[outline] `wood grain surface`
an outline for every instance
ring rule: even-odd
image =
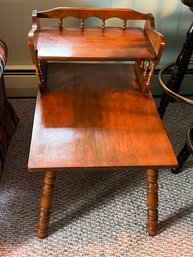
[[[38,54],[38,59],[53,60],[115,60],[155,60],[155,55],[152,46],[147,36],[142,29],[135,29],[133,28],[125,30],[120,29],[116,28],[106,28],[104,31],[99,28],[91,28],[83,30],[72,28],[69,29],[67,28],[62,31],[49,27],[47,28],[43,28],[39,31],[37,44]]]
[[[35,114],[31,145],[28,167],[30,171],[71,169],[116,168],[141,167],[155,168],[176,166],[177,162],[167,135],[160,119],[153,99],[150,93],[145,95],[140,90],[136,80],[133,65],[117,64],[60,64],[57,66],[58,74],[62,71],[63,77],[56,84],[57,90],[51,90],[55,85],[52,79],[48,77],[48,82],[50,89],[43,94],[38,93]],[[48,69],[51,77],[54,73],[51,65]]]

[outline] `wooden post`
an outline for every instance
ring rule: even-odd
[[[37,237],[42,239],[46,237],[49,223],[50,214],[50,210],[52,203],[52,199],[54,188],[54,184],[56,176],[56,172],[52,171],[48,171],[44,173],[42,189],[42,193],[40,201],[40,209],[37,227],[38,228],[37,233],[36,232]]]
[[[157,210],[158,204],[158,170],[154,169],[147,169],[146,171],[147,189],[147,226],[148,232],[150,236],[154,236],[157,234],[158,220],[158,208]]]

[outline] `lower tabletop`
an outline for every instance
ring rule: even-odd
[[[42,94],[38,92],[34,120],[31,143],[28,166],[30,171],[72,169],[83,168],[83,169],[106,168],[153,167],[151,168],[173,167],[177,165],[177,161],[168,137],[158,114],[157,109],[151,94],[145,95],[141,92],[135,76],[133,65],[119,64],[68,64],[49,64],[48,71],[48,91]]]

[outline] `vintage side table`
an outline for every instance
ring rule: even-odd
[[[155,31],[153,15],[140,13],[130,9],[102,8],[65,8],[61,7],[45,11],[34,11],[32,16],[33,22],[32,29],[29,34],[29,45],[34,65],[35,64],[39,81],[39,91],[37,97],[28,166],[30,172],[40,172],[44,173],[37,234],[38,238],[45,238],[47,233],[55,179],[58,172],[69,170],[73,172],[80,169],[86,172],[90,170],[118,170],[123,169],[127,171],[131,168],[137,168],[136,172],[145,168],[147,176],[147,227],[149,235],[156,235],[158,220],[158,168],[176,167],[177,161],[171,145],[158,113],[150,91],[150,84],[154,69],[158,63],[164,46],[163,36]],[[64,26],[66,17],[73,17],[80,20],[80,28]],[[59,19],[59,26],[42,26],[40,21],[47,18]],[[101,27],[94,27],[87,25],[86,18],[94,17],[101,20]],[[106,25],[106,19],[117,18],[122,21],[121,27],[111,27]],[[142,28],[129,26],[131,20],[139,20],[144,23]]]

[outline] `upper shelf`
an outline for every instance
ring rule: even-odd
[[[119,28],[106,28],[105,31],[97,28],[87,28],[83,30],[75,28],[66,28],[61,31],[50,27],[45,28],[41,28],[38,33],[37,47],[38,53],[38,58],[42,59],[51,60],[88,60],[92,61],[107,60],[121,60],[125,61],[130,60],[154,60],[156,56],[151,44],[146,34],[142,29],[129,29],[123,30]]]
[[[130,9],[110,8],[79,8],[59,7],[45,11],[33,11],[32,18],[33,25],[29,35],[29,43],[34,63],[36,62],[36,57],[33,55],[36,53],[38,58],[49,60],[94,60],[123,60],[127,61],[136,60],[148,60],[150,61],[159,59],[164,43],[163,37],[155,29],[153,16],[150,14],[143,14]],[[74,27],[71,28],[63,26],[63,19],[68,17],[74,17],[80,20],[80,28]],[[46,27],[40,25],[40,19],[50,18],[59,19],[58,27]],[[85,20],[91,17],[95,17],[101,20],[101,28],[97,27],[85,27]],[[106,27],[106,20],[111,18],[118,18],[122,20],[122,27]],[[144,28],[132,28],[127,26],[127,20],[145,20]]]
[[[40,90],[44,91],[46,86],[47,69],[46,64],[46,60],[85,61],[135,61],[135,68],[138,80],[143,92],[148,92],[154,69],[160,60],[165,42],[163,36],[155,30],[153,14],[146,14],[137,12],[131,9],[107,8],[81,8],[59,7],[50,10],[42,11],[33,11],[32,18],[32,29],[29,33],[29,45],[33,62],[36,66]],[[75,27],[64,27],[63,20],[68,17],[73,17],[80,20],[80,28]],[[94,17],[101,20],[101,27],[86,26],[85,21],[89,17]],[[116,27],[106,26],[106,20],[112,18],[117,18],[122,20],[122,26]],[[42,26],[39,19],[58,19],[58,26]],[[143,28],[129,26],[129,20],[137,20],[144,21]]]

